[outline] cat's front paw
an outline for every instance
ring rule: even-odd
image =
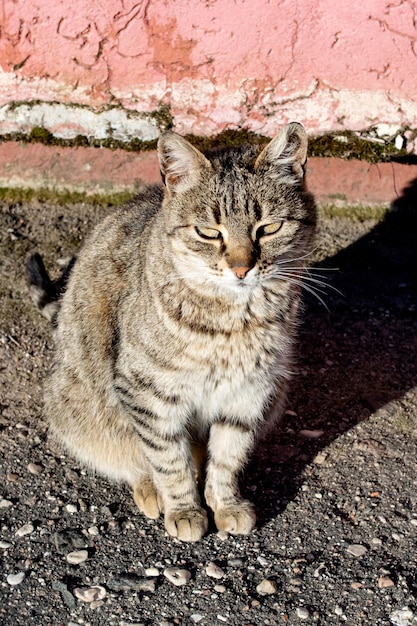
[[[172,536],[184,541],[197,541],[203,537],[207,530],[208,524],[207,514],[201,507],[191,509],[172,512],[165,514],[165,526],[168,533]]]
[[[137,483],[134,487],[133,492],[134,501],[140,510],[147,517],[151,519],[158,519],[163,510],[162,500],[152,480],[148,478],[146,478]]]
[[[243,500],[232,505],[222,508],[218,508],[215,512],[214,517],[216,526],[218,530],[225,531],[231,534],[240,534],[245,535],[249,534],[256,524],[256,517],[253,506],[249,501]]]

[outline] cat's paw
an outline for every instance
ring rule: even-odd
[[[151,519],[158,519],[163,510],[163,505],[162,500],[158,493],[152,480],[148,478],[146,478],[137,483],[134,487],[133,492],[133,497],[136,504],[140,510],[147,517]]]
[[[240,534],[244,535],[249,534],[256,524],[256,517],[253,506],[249,501],[243,500],[233,505],[222,508],[218,508],[215,512],[214,516],[216,527],[220,530],[232,534]]]
[[[184,541],[199,541],[207,531],[208,525],[207,513],[201,508],[199,507],[187,510],[171,512],[165,515],[165,526],[168,533],[172,536]]]

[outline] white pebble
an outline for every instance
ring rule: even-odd
[[[348,546],[347,551],[350,554],[356,557],[358,557],[362,556],[367,552],[367,548],[365,546],[358,544],[352,544]]]
[[[1,499],[0,502],[0,508],[8,508],[12,506],[13,505],[12,501],[11,501],[7,499]]]
[[[298,607],[296,612],[298,617],[303,620],[309,619],[310,615],[309,616],[309,612],[306,608],[302,607]]]
[[[405,141],[403,136],[399,134],[395,138],[395,146],[397,150],[399,150],[403,149],[405,142]]]
[[[80,587],[73,590],[74,595],[79,599],[85,602],[90,603],[102,599],[106,596],[106,592],[105,588],[99,585],[89,587]]]
[[[417,526],[417,520],[416,518],[412,518],[410,521],[410,524],[414,526]]]
[[[216,584],[214,587],[214,590],[218,593],[224,593],[226,591],[226,587],[223,585]]]
[[[164,569],[164,576],[172,583],[176,586],[182,586],[187,584],[191,578],[191,573],[187,570],[174,567]]]
[[[86,550],[79,550],[77,551],[73,551],[69,553],[66,555],[66,559],[68,563],[76,565],[85,562],[88,558],[88,551]]]
[[[207,576],[217,579],[221,579],[224,575],[224,571],[218,566],[213,562],[209,562],[206,567],[206,572]]]
[[[0,548],[3,549],[7,549],[11,547],[12,547],[13,544],[9,542],[1,540],[0,543]]]
[[[66,508],[66,511],[72,514],[77,512],[78,510],[77,506],[73,504],[67,504],[65,508]]]
[[[99,530],[97,526],[92,526],[88,528],[88,534],[92,535],[93,536],[98,536],[99,534]]]
[[[155,577],[159,576],[159,569],[155,567],[152,567],[145,569],[145,576],[148,577]]]
[[[192,622],[197,623],[204,619],[204,616],[200,614],[192,614],[190,617],[191,621],[194,621]]]
[[[265,567],[269,565],[269,561],[267,559],[262,556],[258,556],[257,559],[260,565]]]
[[[411,626],[414,619],[414,615],[412,611],[407,607],[402,607],[404,608],[394,611],[389,617],[390,621],[396,626]]]
[[[268,595],[274,594],[278,590],[278,586],[276,582],[272,580],[264,579],[257,585],[256,590],[259,594],[263,596]]]
[[[20,572],[16,574],[10,574],[7,576],[7,580],[8,584],[12,586],[16,586],[20,584],[24,579],[25,578],[25,574],[24,572]]]
[[[14,534],[18,537],[22,537],[30,534],[34,532],[34,528],[33,524],[29,523],[27,523],[20,527]]]

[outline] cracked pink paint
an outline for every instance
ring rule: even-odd
[[[365,2],[341,3],[330,0],[233,0],[175,0],[103,0],[99,3],[56,0],[3,0],[0,16],[0,107],[11,101],[39,100],[74,105],[86,105],[98,111],[111,104],[144,114],[154,110],[162,104],[169,104],[179,131],[209,134],[230,127],[244,127],[271,135],[285,122],[295,118],[303,121],[311,133],[347,128],[362,129],[380,123],[417,128],[417,27],[417,4],[412,0],[369,0]]]

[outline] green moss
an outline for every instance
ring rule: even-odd
[[[48,130],[42,127],[34,127],[31,131],[29,135],[29,142],[35,142],[39,143],[48,144],[53,143],[54,137]]]
[[[326,218],[348,218],[356,221],[363,222],[367,220],[373,220],[380,221],[384,219],[389,211],[388,206],[372,205],[364,205],[360,204],[350,205],[345,204],[341,205],[333,204],[327,204],[319,207],[319,211],[322,216]]]
[[[270,140],[266,137],[243,129],[241,130],[224,130],[219,134],[212,137],[206,137],[191,135],[187,135],[185,136],[194,146],[203,151],[215,148],[221,148],[241,145],[245,143],[247,144],[260,145],[265,144]]]
[[[170,106],[169,104],[161,104],[158,110],[150,113],[149,118],[154,119],[157,124],[158,128],[162,131],[164,131],[172,129],[174,125],[174,121],[173,117],[171,113]]]
[[[310,138],[309,141],[309,156],[330,157],[336,157],[348,160],[353,159],[365,160],[370,163],[389,161],[399,157],[406,157],[408,153],[404,150],[399,150],[395,147],[394,142],[376,141],[363,139],[353,132],[348,131],[341,133],[332,133]]]
[[[0,188],[0,201],[10,203],[24,203],[35,202],[46,203],[50,202],[63,205],[70,204],[86,203],[93,205],[119,206],[125,203],[133,196],[129,191],[109,194],[101,193],[89,194],[85,192],[81,192],[68,190],[58,190],[46,188],[37,189],[23,188]]]

